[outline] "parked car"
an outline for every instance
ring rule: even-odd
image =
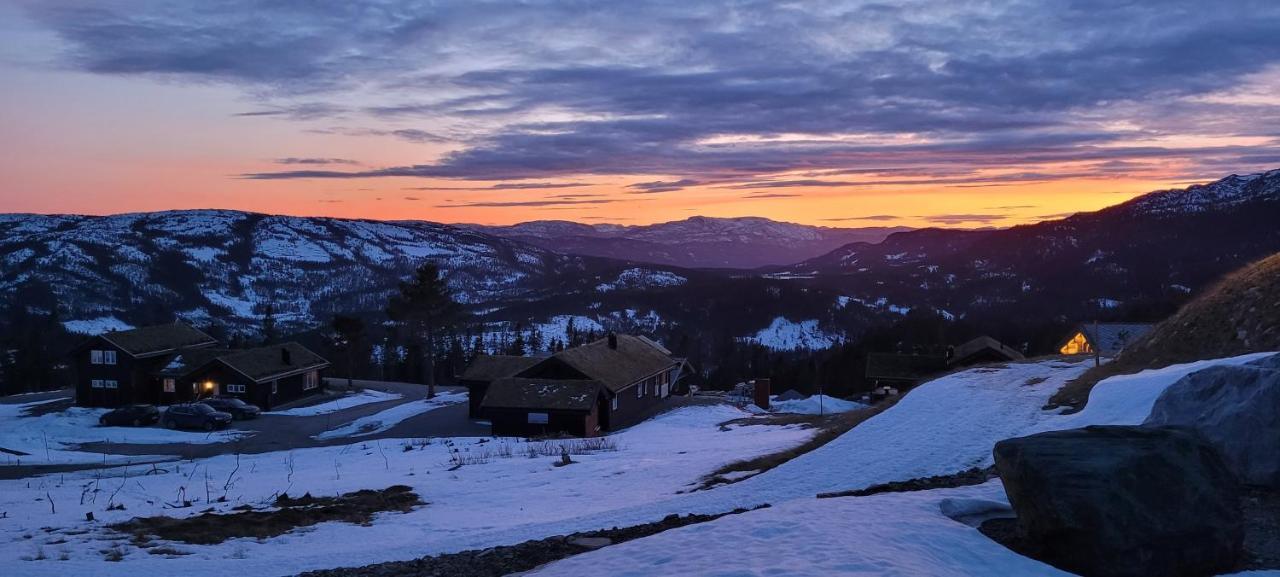
[[[137,427],[156,423],[160,417],[160,412],[155,406],[147,404],[135,404],[121,407],[103,414],[99,419],[99,424],[103,426],[133,426]]]
[[[164,413],[162,420],[163,426],[170,429],[185,428],[202,428],[206,430],[212,430],[226,427],[234,420],[230,413],[222,412],[202,403],[190,403],[170,406]]]
[[[217,410],[231,414],[235,420],[242,420],[255,419],[261,414],[261,410],[258,406],[247,403],[238,398],[230,397],[216,397],[199,401]]]

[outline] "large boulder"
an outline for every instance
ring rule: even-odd
[[[1280,489],[1280,354],[1239,366],[1216,366],[1190,374],[1167,388],[1157,400],[1146,425],[1177,426],[1192,428],[1214,445],[1240,480],[1247,484]]]
[[[1233,569],[1242,555],[1243,525],[1240,485],[1211,445],[1190,431],[1168,428],[1120,426],[1096,426],[1073,430],[1049,432],[998,442],[994,450],[995,464],[1017,518],[1019,549],[1038,559],[1080,575],[1113,577],[1152,576],[1170,577],[1210,575]]]

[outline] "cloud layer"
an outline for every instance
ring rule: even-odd
[[[586,4],[571,2],[506,3],[357,1],[331,4],[224,1],[191,3],[134,2],[116,5],[52,0],[29,3],[27,12],[67,43],[64,65],[99,74],[148,76],[235,85],[258,104],[245,115],[275,116],[313,123],[341,118],[346,130],[443,147],[414,165],[363,167],[286,158],[284,164],[328,166],[249,173],[251,179],[422,177],[494,181],[609,175],[638,176],[627,192],[658,195],[705,185],[761,190],[930,183],[960,186],[1003,186],[1063,178],[1066,164],[1077,174],[1108,176],[1163,169],[1192,179],[1280,165],[1275,139],[1280,128],[1280,50],[1280,3],[1248,0],[1214,2],[1085,0],[1072,2],[907,0],[893,5],[877,2],[668,1]]]

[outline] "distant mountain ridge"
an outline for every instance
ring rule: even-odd
[[[747,269],[765,266],[790,264],[817,256],[851,242],[879,242],[892,233],[912,230],[908,227],[834,228],[782,222],[760,217],[723,218],[695,216],[684,220],[645,225],[588,224],[566,221],[534,221],[505,226],[461,225],[486,233],[517,240],[561,253],[595,256],[638,262],[693,268],[724,268]]]
[[[926,229],[894,234],[878,244],[853,243],[803,263],[773,270],[774,277],[804,279],[866,300],[888,295],[902,306],[931,306],[958,315],[995,319],[1008,316],[1047,317],[1069,321],[1115,315],[1137,303],[1175,303],[1232,270],[1280,250],[1280,169],[1253,175],[1232,175],[1211,183],[1150,193],[1100,211],[1006,229],[973,231]]]

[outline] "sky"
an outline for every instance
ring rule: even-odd
[[[1280,1],[1055,1],[947,0],[766,2],[744,1],[345,1],[0,1],[0,212],[105,214],[187,208],[230,208],[268,213],[501,224],[544,219],[640,224],[703,216],[758,216],[823,226],[1010,226],[1113,205],[1140,193],[1280,167]]]

